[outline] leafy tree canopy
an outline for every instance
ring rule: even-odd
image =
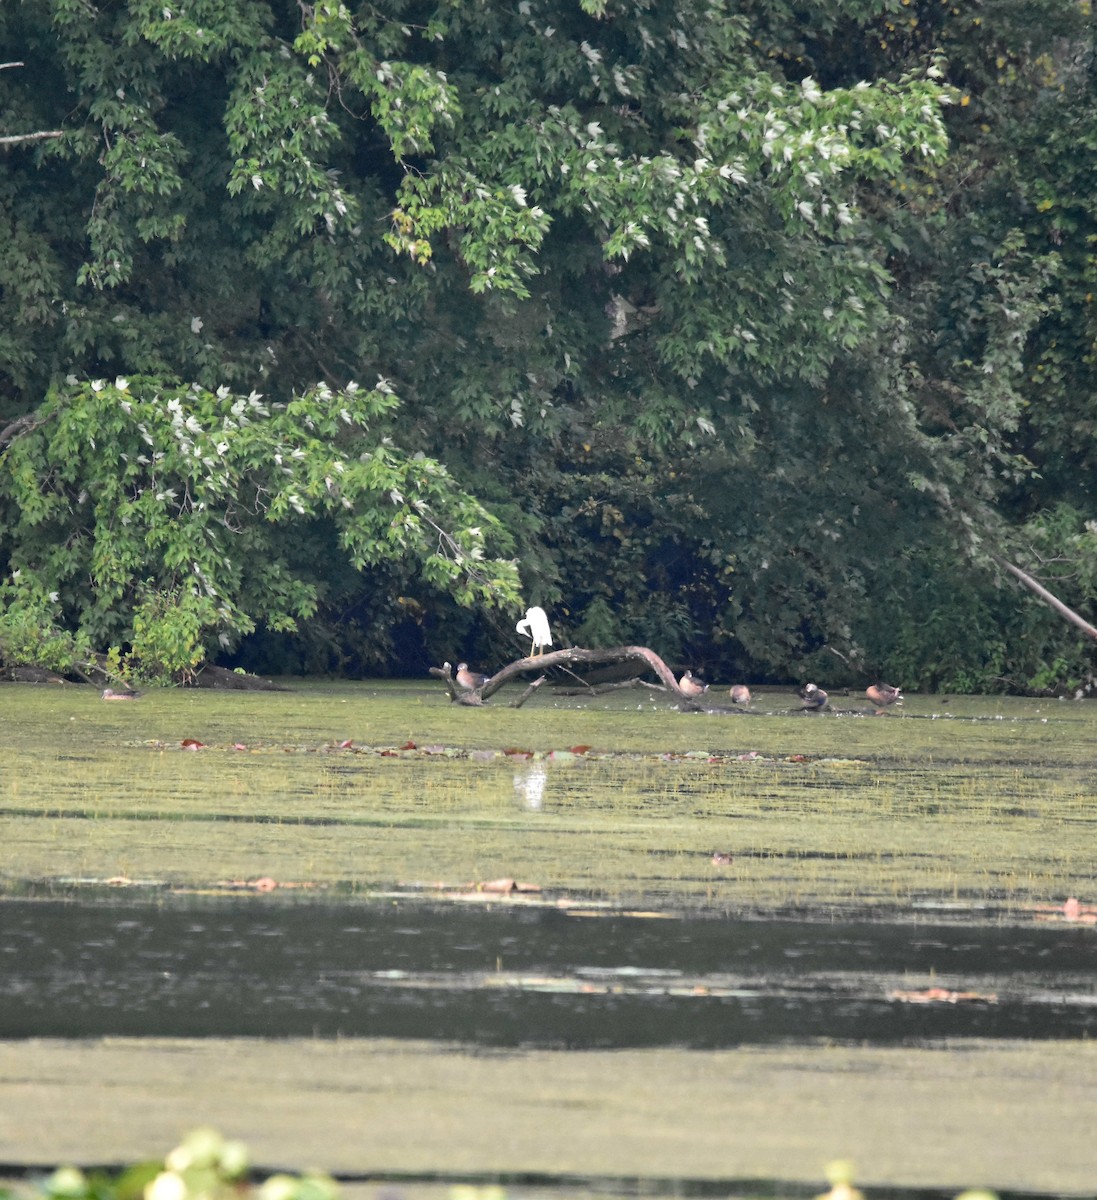
[[[874,598],[919,595],[909,563],[977,561],[984,541],[1002,537],[1002,498],[1028,488],[1030,455],[1053,426],[1029,421],[1029,348],[1054,314],[1062,255],[1023,221],[1021,190],[996,159],[1010,130],[1036,140],[1049,86],[1073,96],[1081,85],[1065,47],[1085,26],[1069,0],[980,11],[922,0],[832,0],[812,8],[705,0],[520,0],[295,4],[287,0],[28,0],[0,10],[0,40],[24,67],[0,71],[0,111],[12,132],[61,132],[9,147],[0,199],[0,414],[9,420],[0,481],[6,606],[163,669],[185,669],[257,628],[278,631],[356,611],[355,630],[381,653],[399,623],[415,625],[414,654],[452,653],[442,626],[491,651],[501,627],[476,613],[526,597],[556,606],[556,620],[589,636],[644,639],[693,658],[797,675],[826,644],[887,661]],[[323,572],[316,547],[336,548],[357,574]],[[399,408],[383,388],[351,390],[350,379],[391,379]],[[394,612],[392,590],[418,597]]]

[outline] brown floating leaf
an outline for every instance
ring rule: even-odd
[[[997,995],[993,993],[981,993],[973,991],[958,991],[937,987],[916,990],[894,990],[888,993],[888,998],[902,1002],[921,1004],[944,1003],[954,1004],[964,1002],[979,1001],[989,1003],[997,1003]]]
[[[1082,903],[1075,897],[1070,897],[1061,905],[1052,905],[1040,904],[1034,906],[1034,916],[1036,920],[1058,920],[1074,923],[1093,925],[1097,924],[1097,907]]]
[[[1062,915],[1066,921],[1088,924],[1097,924],[1097,910],[1093,906],[1083,905],[1076,897],[1070,897],[1064,904],[1062,908]]]

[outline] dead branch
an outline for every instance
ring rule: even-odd
[[[520,708],[544,683],[547,678],[543,675],[532,681],[524,692],[511,705],[512,708]]]
[[[493,675],[479,688],[461,691],[454,685],[448,662],[444,668],[430,668],[429,673],[445,682],[452,700],[466,705],[479,706],[513,678],[532,670],[546,671],[551,668],[625,661],[633,661],[638,665],[637,676],[649,669],[656,674],[664,688],[677,699],[683,710],[705,711],[705,706],[681,691],[673,674],[659,655],[647,647],[637,646],[620,646],[607,649],[588,649],[576,647],[554,651],[542,655],[524,657],[508,664]],[[530,694],[528,690],[519,702],[524,703]]]
[[[553,695],[570,697],[577,696],[595,696],[618,690],[645,688],[652,690],[663,691],[667,690],[661,685],[634,677],[626,680],[596,684],[590,684],[579,687],[553,687]]]
[[[250,673],[219,667],[212,664],[204,664],[195,674],[191,686],[208,689],[246,691],[288,691],[292,690],[284,685],[278,684]]]
[[[51,418],[42,416],[36,411],[14,419],[0,431],[0,449],[2,449],[17,437],[24,433],[29,432],[43,424]]]
[[[441,668],[435,667],[428,668],[430,674],[440,679],[445,683],[452,702],[466,705],[477,706],[481,704],[482,700],[479,694],[480,689],[473,691],[465,691],[456,685],[453,675],[452,665],[447,660]]]
[[[1035,579],[1020,568],[998,556],[993,556],[993,561],[1000,567],[1017,578],[1020,582],[1068,621],[1092,638],[1097,640],[1097,629],[1056,597]]]
[[[45,139],[56,138],[63,136],[63,131],[58,130],[40,131],[28,134],[0,136],[0,146],[6,146],[20,143]],[[24,67],[24,63],[20,61],[0,62],[0,70]]]
[[[25,134],[0,136],[0,146],[7,146],[39,140],[61,138],[65,132],[61,130],[51,130],[49,131],[39,131]]]

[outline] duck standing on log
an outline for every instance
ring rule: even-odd
[[[458,664],[455,678],[459,686],[466,690],[475,690],[487,683],[489,676],[471,670],[465,661]]]
[[[709,685],[693,675],[692,671],[686,670],[678,682],[679,690],[688,697],[696,697],[705,693],[708,689]]]

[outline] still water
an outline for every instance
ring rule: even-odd
[[[720,919],[579,914],[551,907],[445,906],[426,903],[292,903],[265,898],[248,903],[211,898],[89,903],[83,900],[7,899],[0,906],[0,1038],[132,1036],[382,1037],[444,1039],[496,1047],[614,1048],[668,1046],[719,1048],[825,1039],[856,1044],[909,1044],[945,1037],[1065,1039],[1097,1036],[1097,938],[1091,927],[930,922]],[[952,1002],[916,1003],[931,986],[953,992]]]

